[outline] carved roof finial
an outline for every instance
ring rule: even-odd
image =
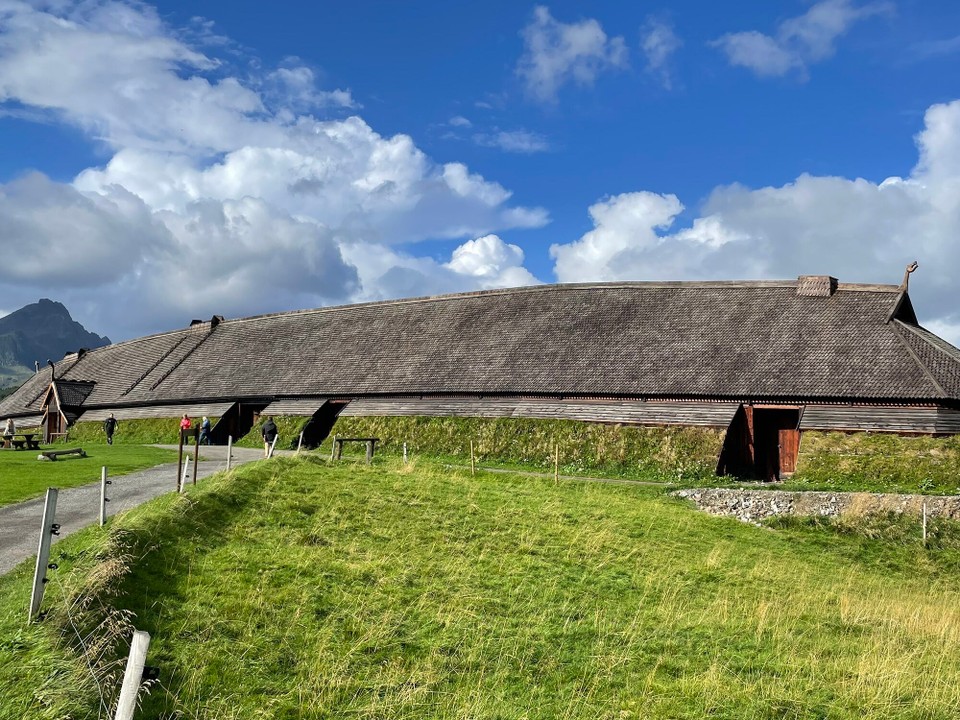
[[[899,289],[901,292],[905,292],[908,290],[909,278],[910,274],[914,272],[918,267],[917,261],[913,261],[910,265],[907,266],[905,272],[904,276],[903,281]]]

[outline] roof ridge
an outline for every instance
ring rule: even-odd
[[[934,376],[932,372],[917,354],[902,335],[903,329],[913,330],[909,325],[899,320],[892,321],[897,331],[897,336],[899,340],[930,382],[942,396],[946,397],[950,396]],[[926,338],[914,332],[922,340],[927,342]]]
[[[560,291],[624,289],[636,288],[665,289],[785,288],[796,288],[798,281],[794,280],[713,280],[691,281],[617,281],[586,283],[549,283],[507,288],[500,288],[434,295],[371,301],[267,313],[225,320],[224,323],[235,323],[259,320],[276,317],[303,315],[377,306],[382,307],[445,301],[478,297]],[[836,291],[873,292],[896,293],[899,287],[891,284],[839,283]]]
[[[896,319],[896,322],[913,333],[933,348],[942,354],[955,361],[960,362],[960,350],[945,340],[929,330],[921,326],[903,322]],[[940,342],[931,342],[931,337]],[[944,344],[949,347],[943,347]]]

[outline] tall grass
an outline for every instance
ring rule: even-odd
[[[168,444],[178,444],[180,417],[121,420],[114,436],[114,444],[123,445]],[[85,442],[106,443],[102,422],[79,422],[70,428],[66,442],[71,443],[81,443]],[[201,418],[193,418],[194,426],[198,425]],[[211,422],[214,426],[219,419],[210,417]]]
[[[906,543],[888,553],[889,539],[800,524],[761,529],[702,514],[649,488],[445,472],[421,466],[338,464],[306,458],[259,462],[124,518],[111,530],[111,546],[90,559],[89,573],[115,557],[132,559],[122,581],[93,592],[154,636],[149,663],[161,666],[162,679],[145,700],[144,718],[703,718],[953,718],[960,703],[960,582],[956,573],[960,544],[949,535],[934,553]],[[88,576],[61,599],[92,586]]]
[[[900,436],[891,434],[822,432],[803,432],[797,472],[791,481],[791,485],[843,490],[854,489],[890,492],[921,492],[939,494],[960,494],[960,437]]]
[[[399,456],[406,442],[411,454],[445,458],[460,462],[469,462],[471,441],[478,461],[496,465],[542,469],[553,468],[556,449],[559,445],[561,470],[565,474],[599,474],[615,476],[657,475],[664,479],[705,478],[712,475],[722,443],[723,432],[707,428],[621,426],[576,421],[511,418],[382,417],[357,418],[339,418],[331,433],[344,437],[378,437],[378,452]],[[306,418],[275,417],[280,436],[278,447],[294,447]],[[258,425],[237,445],[256,446],[262,443]],[[362,445],[344,447],[345,454],[365,453]],[[327,439],[321,447],[329,454],[332,439]]]

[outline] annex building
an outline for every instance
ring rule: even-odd
[[[339,416],[401,415],[554,418],[620,424],[708,426],[723,429],[727,434],[717,471],[775,477],[794,471],[803,430],[839,430],[943,435],[960,433],[960,350],[919,326],[904,280],[902,286],[840,283],[830,276],[804,276],[792,281],[724,282],[637,282],[549,285],[315,309],[228,320],[194,321],[189,327],[71,354],[41,371],[0,404],[0,417],[42,425],[49,439],[79,420],[103,420],[111,411],[119,419],[208,415],[220,418],[212,434],[215,442],[247,433],[258,414],[310,416],[314,443],[326,436]]]

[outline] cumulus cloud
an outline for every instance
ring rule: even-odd
[[[3,260],[0,264],[0,284],[29,285],[43,282],[58,285],[92,287],[113,282],[135,269],[141,261],[166,252],[172,247],[172,236],[141,199],[121,187],[109,188],[104,194],[84,194],[68,185],[59,184],[38,173],[33,173],[0,187],[0,225],[4,247]]]
[[[672,76],[670,68],[670,60],[672,56],[682,45],[682,41],[675,33],[672,26],[664,20],[649,17],[641,30],[640,46],[646,58],[646,69],[648,73],[658,78],[661,84],[667,89],[672,89]]]
[[[878,184],[865,180],[803,175],[785,186],[756,189],[735,185],[716,188],[691,226],[670,232],[684,207],[677,197],[646,192],[627,193],[602,200],[589,209],[595,228],[574,242],[550,247],[559,281],[763,278],[788,278],[803,274],[831,274],[847,282],[899,282],[903,267],[916,257],[922,268],[912,281],[913,300],[922,318],[960,342],[960,314],[956,302],[956,281],[960,258],[960,101],[929,107],[923,129],[916,138],[920,158],[908,178],[892,177]]]
[[[608,38],[597,19],[589,19],[567,24],[554,19],[547,7],[539,6],[534,9],[533,19],[522,31],[525,49],[517,67],[517,73],[522,79],[531,98],[543,102],[554,102],[561,87],[570,82],[591,87],[600,71],[626,67],[628,54],[624,39],[620,36]]]
[[[189,45],[190,34],[171,29],[150,6],[113,0],[36,5],[9,0],[0,2],[0,109],[38,113],[47,121],[74,124],[105,145],[112,155],[103,166],[81,171],[71,184],[56,183],[41,175],[29,175],[0,188],[1,240],[29,243],[37,251],[1,265],[0,290],[18,289],[21,304],[35,300],[30,294],[54,281],[64,298],[88,308],[101,330],[120,337],[179,325],[202,312],[234,315],[393,295],[400,288],[382,262],[395,262],[398,275],[412,269],[420,274],[425,292],[438,283],[450,290],[484,287],[501,276],[531,280],[508,265],[492,276],[458,272],[455,267],[391,250],[391,246],[438,238],[478,238],[500,229],[543,226],[549,219],[545,209],[512,205],[510,191],[457,163],[436,164],[406,135],[382,136],[358,116],[342,117],[343,111],[360,107],[348,90],[320,88],[315,72],[292,57],[257,76],[236,77],[209,51],[223,42]],[[341,117],[324,117],[325,110],[340,113]]]
[[[464,243],[455,248],[448,263],[439,263],[431,258],[415,257],[399,251],[361,243],[343,248],[348,261],[369,258],[364,262],[356,262],[365,290],[362,300],[376,300],[393,297],[405,297],[456,292],[467,287],[475,289],[492,289],[536,284],[541,282],[523,266],[524,253],[518,246],[505,243],[496,235],[487,235]]]
[[[822,61],[834,54],[836,41],[855,23],[874,16],[892,14],[893,4],[884,0],[857,4],[852,0],[821,0],[800,16],[788,19],[780,23],[774,35],[767,35],[755,30],[726,34],[711,43],[723,51],[732,65],[748,68],[759,76],[782,76],[793,70],[804,73],[810,64]]]

